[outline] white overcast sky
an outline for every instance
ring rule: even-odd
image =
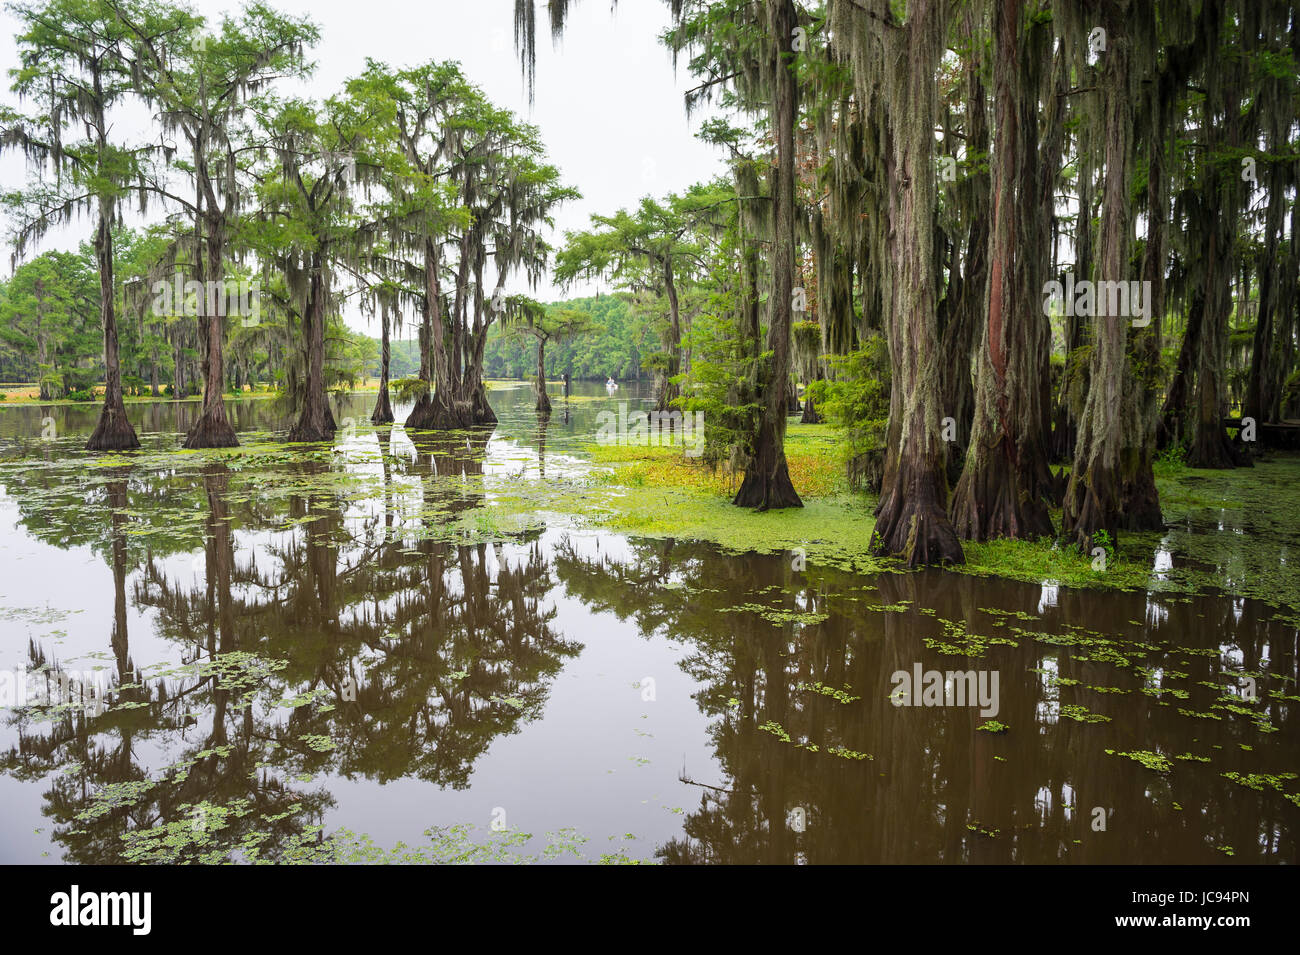
[[[368,56],[397,67],[433,60],[460,60],[468,79],[480,86],[494,103],[511,109],[540,128],[551,159],[584,198],[560,209],[554,243],[559,244],[564,230],[587,227],[592,212],[606,213],[635,204],[642,196],[680,190],[723,171],[720,152],[693,137],[705,113],[687,120],[681,95],[693,82],[684,67],[675,74],[669,52],[656,39],[669,23],[667,5],[660,0],[623,0],[612,10],[610,0],[581,0],[574,8],[561,44],[553,48],[543,3],[538,3],[537,79],[534,104],[530,108],[513,44],[513,0],[430,0],[424,4],[403,0],[270,0],[278,9],[315,20],[322,36],[312,55],[317,69],[305,89],[284,91],[324,97],[338,90],[347,78],[361,71]],[[16,65],[15,21],[0,9],[0,66],[4,71],[4,102],[17,104],[9,90],[8,71]],[[22,157],[13,153],[0,158],[0,187],[7,190],[20,186],[28,177]],[[90,235],[92,223],[87,221],[46,239],[40,249],[71,248]],[[224,0],[196,0],[189,5],[212,20],[241,4]],[[533,293],[544,300],[592,293],[596,286],[576,286],[568,292],[546,284]],[[511,278],[508,292],[528,291],[523,278]],[[349,323],[364,328],[361,318],[348,314]]]

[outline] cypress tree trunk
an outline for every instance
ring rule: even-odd
[[[1070,462],[1077,444],[1078,426],[1076,410],[1071,403],[1071,394],[1088,392],[1088,366],[1072,362],[1071,357],[1086,343],[1086,321],[1071,308],[1065,320],[1066,365],[1062,377],[1053,422],[1051,453],[1053,462]],[[1092,214],[1094,205],[1094,169],[1089,125],[1086,119],[1079,131],[1077,142],[1078,170],[1078,212],[1074,236],[1075,254],[1074,276],[1076,281],[1093,280]],[[1076,383],[1074,376],[1084,376],[1084,382]]]
[[[187,449],[227,447],[237,447],[239,442],[227,417],[223,397],[223,389],[225,378],[223,359],[224,321],[223,308],[210,308],[207,316],[199,321],[206,333],[206,351],[203,363],[204,389],[201,413],[187,435],[183,447]],[[210,282],[221,283],[224,271],[222,252],[224,245],[224,229],[220,221],[210,217],[207,239],[207,265],[205,278]],[[214,297],[205,295],[205,301]]]
[[[964,184],[967,191],[965,200],[970,226],[966,237],[965,276],[958,272],[956,250],[953,254],[953,268],[949,271],[948,299],[951,303],[940,344],[945,360],[940,367],[940,397],[945,417],[952,417],[956,430],[949,448],[948,477],[956,482],[970,442],[971,422],[975,415],[975,392],[971,385],[971,353],[975,351],[975,331],[980,325],[984,304],[984,286],[988,279],[988,173],[972,171]],[[984,108],[984,85],[979,78],[978,62],[973,55],[966,60],[966,99],[968,114],[966,148],[976,156],[988,153],[988,124]],[[974,9],[966,8],[967,35],[975,35]]]
[[[1277,312],[1277,343],[1278,353],[1272,365],[1273,378],[1269,393],[1271,402],[1268,420],[1278,421],[1284,418],[1283,393],[1288,371],[1294,367],[1296,330],[1300,322],[1300,259],[1300,201],[1292,204],[1291,214],[1290,241],[1280,272]],[[1293,37],[1296,46],[1300,46],[1300,30]],[[1300,50],[1296,59],[1300,62]]]
[[[776,135],[777,167],[775,176],[771,306],[768,346],[772,358],[758,370],[758,387],[761,406],[752,456],[733,504],[760,509],[803,506],[790,480],[784,448],[789,370],[794,258],[794,195],[795,173],[794,136],[796,92],[791,49],[795,25],[795,11],[791,0],[766,0],[774,44],[774,82],[773,127]]]
[[[1046,373],[1049,330],[1040,305],[1037,261],[1041,250],[1036,138],[1036,95],[1031,51],[1023,40],[1020,0],[1000,0],[994,15],[995,52],[994,73],[997,135],[993,160],[993,229],[990,237],[989,270],[975,394],[976,405],[966,463],[952,502],[953,527],[961,537],[981,541],[994,537],[1031,538],[1050,536],[1053,530],[1048,510],[1052,481],[1043,444],[1043,394],[1039,385]],[[1030,76],[1020,71],[1024,63]]]
[[[40,400],[52,400],[53,396],[46,380],[45,367],[48,361],[48,347],[47,336],[41,331],[41,312],[43,305],[38,302],[37,317],[35,336],[37,347],[37,369],[39,393]]]
[[[945,447],[940,434],[939,347],[937,324],[937,276],[933,251],[936,180],[933,151],[936,108],[936,71],[945,46],[944,0],[918,0],[907,7],[908,23],[885,49],[905,72],[887,79],[888,111],[892,134],[885,153],[889,218],[890,301],[885,322],[892,369],[891,405],[886,460],[871,549],[874,554],[899,556],[910,566],[965,562],[962,548],[948,516]]]
[[[184,396],[184,370],[183,351],[181,340],[180,324],[176,324],[172,330],[174,361],[174,370],[173,399],[180,401]]]
[[[378,394],[375,407],[371,417],[372,423],[376,425],[391,424],[394,420],[389,391],[391,350],[390,343],[390,314],[387,302],[382,302],[381,307],[381,373]]]
[[[472,411],[472,420],[474,425],[495,425],[498,419],[488,401],[486,387],[483,380],[483,366],[488,327],[485,326],[474,333],[472,361],[467,371],[468,393]]]
[[[407,428],[425,430],[446,430],[470,427],[473,423],[468,403],[457,401],[458,379],[454,376],[447,346],[447,324],[444,319],[438,274],[438,262],[433,240],[427,238],[425,253],[426,290],[422,347],[421,379],[429,383],[428,389],[420,396],[405,423]],[[433,354],[431,363],[425,351]]]
[[[1186,81],[1180,77],[1177,82],[1169,69],[1153,82],[1147,139],[1147,187],[1146,206],[1147,234],[1142,263],[1142,280],[1148,284],[1151,325],[1133,330],[1130,346],[1130,362],[1135,372],[1137,395],[1137,444],[1127,452],[1133,462],[1132,471],[1126,475],[1122,490],[1121,525],[1126,530],[1157,530],[1165,525],[1154,478],[1153,461],[1161,410],[1162,383],[1161,374],[1162,329],[1165,306],[1165,273],[1170,215],[1168,196],[1169,175],[1167,166],[1173,103],[1172,87]],[[1184,57],[1169,56],[1181,68]]]
[[[952,303],[941,333],[941,348],[944,358],[941,368],[941,405],[945,417],[953,417],[955,433],[950,443],[947,476],[953,483],[959,479],[969,445],[975,402],[971,371],[972,354],[975,350],[976,332],[983,322],[987,276],[987,257],[989,242],[989,182],[987,172],[972,168],[963,185],[966,195],[958,202],[965,210],[969,225],[963,275],[958,271],[955,251],[946,298]],[[988,155],[989,141],[985,89],[981,76],[981,44],[972,43],[971,53],[964,58],[967,118],[966,145],[969,155]],[[983,35],[983,22],[976,23],[979,7],[973,4],[966,8],[963,35],[970,38]]]
[[[537,395],[535,410],[545,417],[550,415],[552,408],[546,389],[545,356],[545,338],[538,337],[537,354],[536,379],[535,384]]]
[[[1063,41],[1057,48],[1051,25],[1039,20],[1030,25],[1032,42],[1042,44],[1042,54],[1051,62],[1042,91],[1044,115],[1040,156],[1036,168],[1042,172],[1038,177],[1037,234],[1038,257],[1031,290],[1040,295],[1046,278],[1055,278],[1058,223],[1056,212],[1057,191],[1061,173],[1065,136],[1066,102],[1068,71]],[[1059,505],[1064,491],[1064,476],[1051,474],[1050,465],[1054,460],[1053,433],[1052,331],[1050,320],[1043,323],[1044,345],[1041,358],[1043,363],[1037,384],[1039,389],[1040,438],[1050,483],[1049,492],[1052,502]]]
[[[1112,543],[1118,540],[1124,483],[1135,464],[1121,452],[1140,444],[1141,434],[1128,433],[1138,428],[1127,350],[1128,316],[1093,315],[1093,346],[1089,390],[1079,423],[1078,441],[1063,507],[1063,531],[1083,553],[1091,552],[1099,532],[1105,532]],[[1130,12],[1130,0],[1107,0],[1100,19],[1109,39],[1098,83],[1102,99],[1105,170],[1103,185],[1098,276],[1104,281],[1127,281],[1131,229],[1130,200],[1133,119],[1130,95],[1131,39],[1122,28]]]
[[[1286,306],[1285,279],[1279,273],[1278,263],[1286,208],[1287,179],[1295,173],[1286,163],[1274,160],[1269,165],[1267,184],[1269,195],[1264,225],[1264,255],[1260,270],[1259,311],[1252,348],[1250,369],[1242,413],[1258,422],[1275,421],[1276,396],[1274,392],[1276,379],[1277,326]],[[1264,79],[1259,99],[1266,107],[1267,148],[1272,155],[1285,151],[1290,130],[1295,120],[1296,85],[1293,73],[1285,79],[1274,74]],[[1268,8],[1271,16],[1264,21],[1268,35],[1286,35],[1288,31],[1288,11],[1283,3]],[[1300,58],[1300,30],[1291,29],[1290,49],[1293,58]],[[1295,26],[1300,26],[1300,14],[1292,12],[1290,16]],[[1294,283],[1295,265],[1288,263]]]
[[[288,435],[288,442],[309,442],[326,441],[333,438],[336,426],[328,401],[324,378],[324,337],[326,294],[322,257],[318,252],[312,255],[308,306],[305,311],[305,332],[308,342],[308,357],[305,396],[299,419]]]
[[[1189,395],[1193,373],[1193,363],[1198,352],[1204,307],[1204,294],[1202,289],[1195,289],[1192,293],[1185,327],[1174,372],[1168,388],[1157,432],[1157,447],[1162,450],[1174,445],[1183,443],[1185,437]]]
[[[113,246],[111,233],[112,207],[108,202],[101,202],[100,216],[94,241],[94,246],[100,281],[100,310],[105,362],[105,388],[104,403],[99,420],[86,445],[87,450],[98,451],[135,449],[141,446],[133,427],[127,417],[123,400],[119,345],[114,304]]]
[[[817,424],[822,423],[822,418],[816,409],[811,395],[808,395],[804,401],[801,419],[801,423],[806,424]],[[819,374],[818,379],[821,379]]]
[[[681,372],[681,327],[679,301],[671,255],[664,254],[662,263],[662,267],[670,318],[668,331],[669,335],[668,350],[669,363],[656,404],[656,411],[668,411],[671,404],[680,394],[679,386],[671,380]]]
[[[1203,163],[1202,168],[1201,211],[1193,220],[1204,240],[1200,274],[1202,278],[1201,318],[1195,358],[1196,382],[1187,464],[1191,467],[1225,469],[1249,463],[1249,458],[1231,444],[1224,423],[1228,408],[1225,368],[1235,241],[1243,192],[1239,169],[1219,163]],[[1226,18],[1217,4],[1210,34],[1202,128],[1208,132],[1210,154],[1239,150],[1243,142],[1241,113],[1240,66],[1236,61],[1228,63],[1220,55],[1220,27]]]

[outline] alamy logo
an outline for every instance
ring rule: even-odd
[[[893,672],[891,679],[894,688],[890,695],[891,702],[895,707],[910,706],[981,706],[980,715],[989,718],[997,716],[999,709],[999,671],[922,671],[921,663],[915,663],[911,672],[902,670]]]
[[[0,709],[20,709],[31,706],[66,706],[84,711],[89,716],[100,716],[105,712],[107,692],[106,670],[79,671],[66,669],[29,671],[19,670],[0,670]]]
[[[1145,327],[1151,323],[1152,297],[1150,281],[1075,281],[1073,273],[1066,273],[1064,283],[1053,280],[1045,283],[1043,289],[1044,300],[1043,311],[1050,318],[1056,310],[1066,317],[1116,317],[1131,318],[1133,327]]]
[[[177,272],[171,282],[160,280],[153,285],[154,298],[152,308],[153,315],[170,317],[187,316],[242,316],[244,326],[257,326],[260,321],[260,282],[235,279],[202,282],[195,280],[182,281],[181,275]]]
[[[51,896],[50,924],[54,926],[130,926],[136,936],[149,935],[151,930],[151,892],[81,892],[75,883],[68,892],[58,892]]]
[[[687,457],[698,457],[703,453],[705,440],[705,423],[703,410],[685,414],[677,410],[669,411],[639,412],[629,415],[627,402],[619,402],[619,412],[603,411],[597,415],[597,444],[604,446],[616,445],[633,446],[682,446]]]

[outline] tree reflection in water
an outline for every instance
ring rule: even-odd
[[[553,630],[551,566],[534,534],[495,543],[447,540],[442,523],[482,502],[471,478],[481,473],[486,433],[419,440],[414,462],[384,461],[386,485],[390,468],[419,483],[420,513],[408,522],[394,512],[400,488],[386,495],[382,510],[356,517],[333,488],[330,463],[296,462],[288,470],[296,491],[281,510],[231,492],[231,473],[223,464],[208,465],[195,477],[205,508],[200,582],[187,582],[169,567],[166,554],[144,553],[131,595],[136,607],[151,610],[156,633],[179,648],[181,665],[137,674],[127,647],[127,475],[107,487],[113,527],[110,554],[116,598],[110,641],[116,673],[107,713],[19,711],[20,741],[4,758],[4,770],[32,779],[54,772],[44,798],[69,862],[149,861],[279,856],[316,840],[324,812],[335,803],[326,785],[306,792],[300,783],[329,775],[385,781],[412,776],[443,787],[466,788],[473,764],[496,738],[514,732],[541,713],[551,680],[582,647]],[[44,662],[33,643],[33,666]]]
[[[939,572],[881,575],[872,581],[833,570],[796,571],[789,556],[729,556],[701,543],[636,541],[631,560],[584,557],[575,546],[561,547],[555,562],[560,581],[592,609],[632,619],[647,639],[676,638],[692,648],[682,665],[700,687],[695,701],[712,720],[710,734],[724,782],[719,786],[682,778],[699,791],[699,805],[685,820],[684,835],[661,846],[656,855],[667,863],[1166,862],[1205,861],[1207,847],[1230,846],[1251,861],[1297,858],[1293,808],[1219,775],[1242,765],[1293,765],[1296,712],[1280,698],[1265,702],[1259,713],[1281,732],[1262,732],[1251,720],[1199,719],[1179,711],[1207,711],[1235,676],[1225,663],[1238,648],[1250,671],[1266,656],[1275,675],[1297,677],[1296,632],[1255,610],[1237,617],[1223,600],[1063,593],[1055,606],[1040,606],[1042,588]],[[891,675],[919,662],[928,670],[998,669],[1000,677],[1000,721],[1013,728],[1005,737],[984,732],[977,706],[894,707]],[[1165,776],[1111,753],[1158,747],[1164,751],[1214,754],[1214,770],[1194,761]],[[1017,643],[962,647],[971,653],[941,654],[945,622]],[[1097,719],[1089,724],[1062,716],[1062,706],[1085,706]],[[987,608],[1042,610],[1032,621],[987,612]],[[1110,645],[1081,638],[1090,631],[1133,635]],[[1093,830],[1094,806],[1106,813],[1107,832]],[[1190,703],[1171,691],[1190,686]],[[1110,657],[1112,649],[1129,661],[1121,666]]]

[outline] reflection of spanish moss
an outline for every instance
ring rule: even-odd
[[[290,469],[306,490],[290,496],[286,514],[259,514],[256,500],[232,504],[229,472],[221,464],[205,468],[198,483],[206,503],[201,582],[176,581],[158,560],[148,559],[132,591],[136,606],[153,609],[159,635],[182,646],[183,668],[119,693],[115,701],[136,704],[98,717],[71,714],[23,736],[20,748],[4,758],[5,771],[28,776],[55,772],[47,797],[70,862],[120,862],[127,843],[151,861],[243,858],[250,845],[268,860],[293,851],[334,802],[326,791],[304,792],[289,781],[327,773],[387,780],[416,776],[443,786],[466,788],[474,763],[499,736],[513,733],[542,712],[553,676],[582,648],[553,631],[551,566],[535,533],[514,543],[458,545],[423,539],[415,549],[383,534],[350,536],[342,498],[329,489],[327,464],[307,461]],[[113,642],[119,673],[139,680],[126,653],[126,551],[117,547],[113,567],[116,590]],[[438,456],[439,474],[482,472],[481,451]],[[172,767],[151,775],[134,760],[135,741],[147,736]],[[273,536],[255,535],[259,548],[241,547],[236,527],[275,527]],[[126,486],[120,482],[108,488],[115,512],[126,512]],[[164,854],[150,832],[175,836]]]
[[[232,705],[232,691],[210,677],[169,698],[166,683],[159,681],[154,692],[142,681],[128,655],[126,599],[125,537],[126,482],[113,480],[107,489],[113,511],[111,547],[115,602],[111,640],[119,683],[106,713],[71,709],[46,724],[43,732],[21,732],[18,748],[3,757],[2,770],[26,778],[49,776],[45,814],[54,820],[54,839],[66,848],[65,861],[86,864],[118,864],[130,839],[153,834],[161,825],[183,823],[178,832],[203,832],[198,805],[249,807],[250,812],[224,816],[219,831],[194,840],[192,851],[176,850],[179,859],[194,857],[200,849],[225,858],[247,840],[262,844],[267,858],[276,858],[278,841],[290,834],[301,835],[332,801],[327,794],[295,792],[276,779],[260,776],[256,768],[273,760],[268,735],[257,732],[250,705]],[[224,468],[212,468],[203,475],[210,507],[205,555],[208,572],[202,602],[217,613],[206,613],[208,651],[228,652],[234,645],[231,542],[223,494],[227,477]],[[153,778],[136,761],[136,739],[172,739],[181,744],[168,749],[174,768]],[[208,732],[187,741],[205,702],[210,714]],[[32,668],[46,664],[44,656],[32,645]]]

